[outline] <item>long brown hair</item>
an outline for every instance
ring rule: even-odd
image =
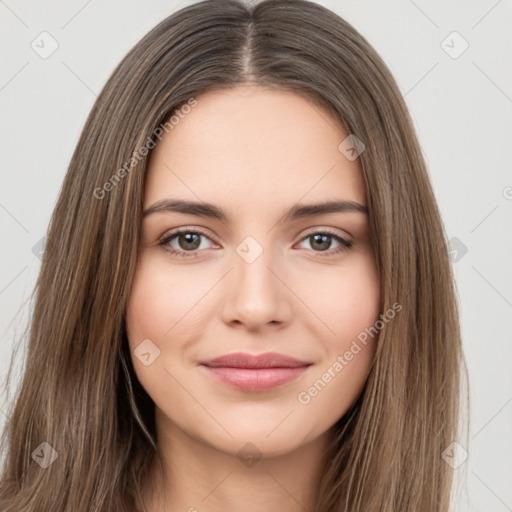
[[[405,512],[448,511],[453,470],[441,455],[457,436],[462,375],[466,372],[461,344],[456,292],[447,249],[446,236],[413,125],[397,85],[379,55],[353,27],[328,9],[304,0],[265,0],[250,6],[236,0],[207,0],[179,10],[158,24],[122,60],[102,90],[86,122],[72,158],[48,230],[48,240],[36,286],[24,372],[1,441],[5,451],[0,484],[0,509],[5,512],[123,511],[141,509],[141,481],[157,454],[153,403],[136,378],[128,350],[124,316],[138,254],[145,172],[151,148],[171,114],[206,91],[251,83],[292,91],[327,108],[347,131],[366,144],[360,158],[364,174],[372,235],[380,282],[382,313],[398,302],[403,310],[380,330],[374,362],[360,397],[337,425],[337,436],[326,455],[325,473],[319,490],[316,512],[366,511]]]

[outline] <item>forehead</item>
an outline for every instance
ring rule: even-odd
[[[257,202],[261,208],[276,202],[293,204],[303,197],[308,200],[345,199],[365,204],[364,180],[358,160],[350,161],[339,151],[338,146],[348,135],[342,125],[322,106],[296,93],[257,86],[243,86],[233,89],[209,92],[196,97],[197,104],[176,117],[172,129],[166,132],[153,150],[146,178],[145,207],[169,195],[212,202],[235,203],[238,207]]]

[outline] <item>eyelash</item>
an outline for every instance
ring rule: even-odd
[[[206,238],[210,239],[206,234],[199,230],[186,228],[179,228],[163,238],[158,245],[162,247],[167,252],[172,256],[185,257],[196,257],[201,250],[191,251],[176,250],[168,245],[174,238],[183,233],[201,235]],[[301,239],[300,243],[316,234],[326,235],[333,238],[341,244],[340,247],[335,250],[319,251],[312,251],[323,257],[327,257],[343,253],[347,251],[352,247],[353,243],[341,237],[334,232],[328,229],[322,229],[324,230],[315,231],[310,233]]]

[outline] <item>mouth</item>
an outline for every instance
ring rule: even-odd
[[[304,373],[312,363],[281,354],[271,353],[266,353],[258,355],[236,353],[223,356],[199,363],[211,377],[230,387],[245,391],[263,391],[273,389],[296,379]]]

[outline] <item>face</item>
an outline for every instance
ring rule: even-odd
[[[375,349],[373,338],[360,336],[378,320],[379,288],[367,214],[364,181],[359,160],[348,159],[338,147],[349,135],[324,108],[294,93],[267,89],[257,86],[242,86],[232,90],[209,92],[197,97],[193,107],[184,110],[153,150],[147,173],[139,259],[127,309],[127,333],[136,375],[155,403],[158,424],[211,448],[234,455],[249,441],[266,457],[284,454],[329,433],[359,395],[367,376]],[[329,202],[340,203],[334,208],[303,208]],[[217,357],[239,355],[213,363]]]

